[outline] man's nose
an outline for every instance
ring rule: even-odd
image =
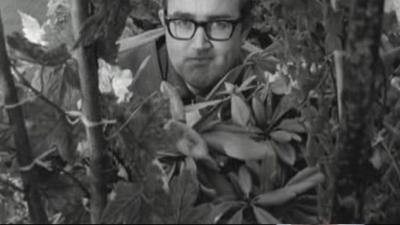
[[[199,27],[196,32],[192,40],[192,45],[194,49],[199,50],[208,50],[212,45],[209,39],[208,38],[204,28],[203,27]]]

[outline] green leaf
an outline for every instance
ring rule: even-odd
[[[290,93],[292,89],[290,82],[290,80],[288,76],[277,73],[279,74],[275,74],[273,79],[272,81],[270,77],[270,82],[272,93],[279,95],[285,95],[290,94]]]
[[[212,224],[216,224],[220,222],[220,221],[228,211],[233,210],[239,210],[239,209],[244,206],[239,202],[235,201],[225,201],[217,205],[213,206],[212,211],[210,214]]]
[[[205,140],[210,147],[231,157],[241,160],[256,160],[261,159],[268,155],[275,155],[274,151],[271,146],[268,142],[264,143],[257,142],[244,135],[237,134],[229,132],[219,131],[211,131],[205,133],[202,135]]]
[[[252,99],[252,107],[255,117],[257,124],[262,127],[263,126],[265,126],[267,122],[266,111],[265,106],[259,97],[260,96],[255,95]]]
[[[263,135],[263,131],[260,129],[256,127],[250,126],[245,127],[229,122],[218,122],[214,124],[207,130],[214,131],[219,131],[235,133],[245,135],[249,137],[256,137],[262,135]]]
[[[249,172],[246,167],[242,166],[239,171],[239,184],[241,188],[241,189],[247,198],[249,197],[252,187],[252,181],[251,176]]]
[[[243,215],[244,209],[241,209],[239,210],[231,217],[227,223],[228,224],[243,224]]]
[[[227,82],[234,83],[242,72],[246,65],[242,64],[232,69],[219,81],[217,85],[214,86],[214,87],[207,96],[206,99],[207,101],[213,98],[216,93],[223,90],[223,89],[222,85]]]
[[[323,181],[324,179],[324,175],[320,172],[319,168],[315,167],[309,167],[299,172],[292,178],[287,182],[286,186],[289,186],[300,185],[299,187],[303,186],[300,184],[306,184],[309,182],[313,182],[310,184],[315,184],[311,186],[313,186]]]
[[[261,185],[261,191],[264,192],[272,190],[275,186],[276,182],[276,179],[280,171],[281,170],[280,165],[277,160],[277,156],[276,155],[272,155],[269,157],[265,157],[261,162],[261,168],[259,176],[260,181]]]
[[[272,139],[277,141],[278,142],[283,143],[287,143],[293,140],[300,142],[302,141],[302,138],[298,135],[294,133],[289,132],[287,131],[279,130],[271,133],[270,135]]]
[[[33,17],[25,13],[18,10],[18,12],[21,18],[23,29],[24,36],[30,41],[36,44],[44,45],[48,45],[47,44],[44,40],[45,31],[36,18]]]
[[[265,207],[278,206],[283,204],[295,198],[296,197],[296,193],[292,192],[288,189],[282,188],[284,189],[280,189],[263,194],[257,196],[254,200],[256,204]]]
[[[287,143],[291,141],[292,139],[292,134],[288,132],[284,131],[275,131],[271,133],[270,132],[270,137],[274,140],[280,143]]]
[[[213,100],[211,101],[203,102],[195,104],[190,105],[186,105],[185,108],[185,112],[191,112],[201,110],[208,107],[216,105],[224,101],[225,100]]]
[[[276,218],[270,214],[270,213],[263,209],[258,207],[252,207],[254,214],[258,223],[261,224],[281,224],[281,222]]]
[[[280,143],[272,142],[272,144],[274,147],[276,153],[281,160],[288,165],[292,166],[295,164],[296,158],[296,152],[293,146],[289,143]]]
[[[121,182],[116,185],[115,191],[116,195],[115,199],[109,202],[106,207],[103,213],[102,220],[101,218],[102,223],[110,224],[114,224],[118,223],[127,224],[137,223],[140,219],[140,212],[142,201],[140,196],[143,191],[142,185],[131,183],[125,183]]]
[[[210,219],[209,217],[212,211],[211,212],[212,209],[211,204],[201,204],[201,205],[188,209],[182,216],[181,224],[211,224]]]
[[[244,99],[239,96],[235,94],[232,94],[231,101],[231,113],[233,122],[237,124],[242,126],[246,126],[250,124],[251,118],[251,111]]]
[[[283,96],[278,105],[275,109],[273,113],[272,120],[272,124],[274,124],[280,120],[289,110],[298,108],[297,107],[296,96],[295,96],[292,94],[288,95]]]
[[[194,204],[197,198],[199,191],[199,185],[197,180],[194,174],[188,170],[184,170],[181,175],[173,179],[170,186],[171,206],[175,214],[172,217],[172,222],[177,224],[184,223],[188,213],[193,213],[194,208]]]
[[[298,119],[285,119],[280,123],[276,129],[292,132],[299,133],[305,133],[306,131],[306,127],[298,121],[300,120]]]
[[[316,168],[307,168],[300,172],[293,178],[287,183],[285,187],[277,190],[260,195],[255,198],[255,203],[265,207],[281,205],[293,199],[300,194],[301,194],[314,187],[320,183],[323,182],[324,178],[323,174]]]

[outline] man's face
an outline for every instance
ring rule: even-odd
[[[237,64],[241,53],[241,43],[245,33],[240,22],[236,27],[230,39],[223,41],[215,41],[208,38],[203,27],[198,28],[192,39],[188,40],[178,40],[174,38],[166,31],[166,42],[169,56],[174,68],[187,84],[199,91],[206,91],[228,72],[229,70]],[[179,18],[190,19],[199,22],[204,22],[216,20],[237,20],[240,16],[240,0],[168,0],[167,16],[170,18]]]

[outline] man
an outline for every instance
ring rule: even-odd
[[[141,74],[137,74],[138,78],[132,90],[136,93],[142,95],[148,95],[158,89],[162,80],[166,80],[176,86],[184,101],[189,101],[195,96],[204,96],[229,70],[238,65],[243,57],[243,51],[241,47],[251,26],[251,16],[252,0],[163,0],[163,9],[158,13],[163,27],[126,40],[121,41],[119,62],[122,67],[131,69],[135,73],[144,59],[150,55],[151,59]]]

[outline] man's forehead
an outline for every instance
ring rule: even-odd
[[[196,19],[222,18],[236,18],[240,16],[240,0],[168,0],[168,8],[167,10],[169,15],[190,15]]]

